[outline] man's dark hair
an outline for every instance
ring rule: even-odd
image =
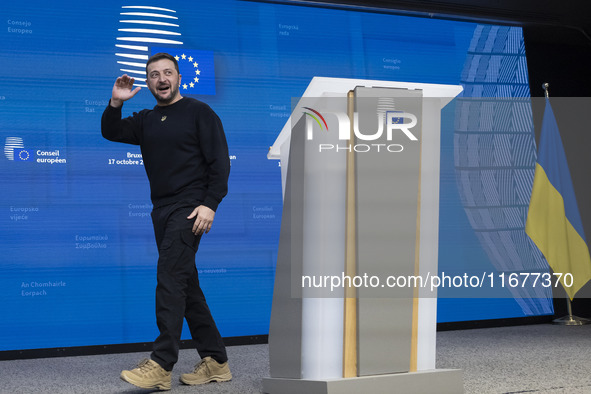
[[[168,53],[161,52],[155,54],[149,58],[146,64],[146,73],[147,75],[149,63],[150,64],[161,59],[166,59],[171,60],[174,64],[176,70],[180,75],[178,63],[176,59]]]

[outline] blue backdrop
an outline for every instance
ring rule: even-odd
[[[0,164],[1,253],[0,270],[0,350],[93,345],[152,341],[157,333],[154,316],[155,263],[157,258],[150,218],[149,189],[137,147],[108,142],[100,136],[100,118],[115,79],[124,72],[142,79],[142,64],[149,55],[163,49],[179,56],[183,81],[180,94],[196,97],[210,104],[223,121],[229,143],[232,167],[229,194],[220,206],[212,231],[202,241],[197,260],[201,282],[223,337],[267,334],[282,206],[279,162],[267,160],[266,154],[290,114],[291,98],[301,96],[313,76],[386,80],[465,85],[467,96],[528,97],[529,93],[521,29],[355,11],[224,0],[213,2],[166,1],[126,2],[107,0],[88,6],[79,1],[24,1],[4,5],[1,13],[6,24],[0,35],[0,141],[5,145]],[[468,131],[458,129],[459,109],[453,105],[446,109],[442,131],[442,157],[440,266],[441,270],[492,269],[503,257],[495,245],[507,246],[506,242],[487,239],[471,216],[460,152],[488,150],[487,145],[461,144]],[[440,300],[439,321],[471,320],[553,313],[550,299],[534,300],[525,306],[518,296],[484,300]],[[155,105],[147,88],[123,106],[125,114]],[[515,164],[533,176],[533,144],[526,144],[527,161]],[[523,132],[533,135],[530,117]],[[529,245],[516,247],[527,253]]]

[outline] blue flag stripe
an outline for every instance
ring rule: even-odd
[[[538,163],[544,170],[551,184],[560,194],[564,201],[566,217],[580,236],[586,241],[576,199],[568,165],[557,123],[551,106],[549,100],[546,100],[545,110],[543,119],[538,157]]]

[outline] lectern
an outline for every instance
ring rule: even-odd
[[[263,380],[263,392],[272,394],[307,393],[462,393],[463,385],[461,370],[439,370],[435,368],[437,294],[428,279],[437,275],[439,198],[439,166],[441,109],[462,91],[461,86],[314,77],[303,96],[294,103],[292,114],[268,154],[268,158],[281,160],[284,203],[269,335],[270,377]]]

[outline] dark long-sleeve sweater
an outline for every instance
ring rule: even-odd
[[[185,97],[170,106],[155,106],[152,110],[145,109],[126,118],[121,119],[121,108],[114,108],[108,105],[102,116],[101,128],[103,137],[112,141],[140,145],[146,172],[150,183],[151,198],[155,208],[183,200],[195,200],[215,211],[218,205],[227,193],[227,186],[230,169],[230,165],[227,142],[220,119],[208,105],[192,98]]]

